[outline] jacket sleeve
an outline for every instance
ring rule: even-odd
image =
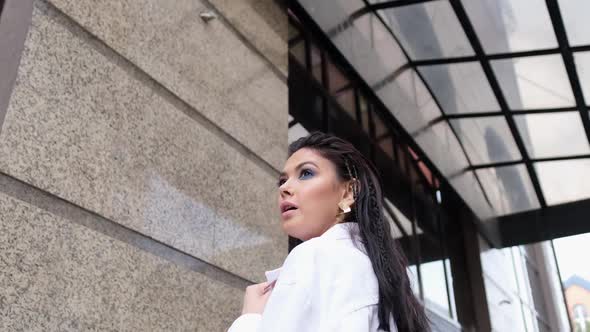
[[[312,290],[311,279],[314,272],[313,259],[314,249],[312,240],[311,240],[296,247],[288,256],[283,265],[281,273],[269,298],[264,311],[262,315],[258,314],[246,314],[241,316],[233,323],[228,332],[274,332],[278,331],[285,332],[298,332],[302,331],[301,324],[305,324],[308,320],[310,312],[309,313],[310,294]]]
[[[245,314],[236,319],[231,326],[227,332],[253,332],[258,331],[262,315],[253,313],[251,314]]]

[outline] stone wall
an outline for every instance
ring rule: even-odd
[[[245,285],[263,280],[263,271],[279,266],[287,253],[287,238],[279,231],[275,181],[287,151],[286,18],[273,0],[234,1],[160,0],[102,1],[78,0],[8,1],[2,18],[30,3],[29,23],[5,109],[0,109],[0,310],[0,330],[102,330],[223,331],[239,313]],[[198,15],[206,10],[215,13],[218,18],[205,23]],[[0,32],[18,28],[1,21]]]

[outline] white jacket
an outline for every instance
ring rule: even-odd
[[[278,278],[262,314],[245,314],[235,320],[228,332],[318,332],[351,332],[378,331],[378,284],[369,257],[354,246],[349,230],[353,230],[358,243],[362,246],[358,232],[358,224],[348,222],[334,225],[320,236],[304,242],[292,250],[281,268],[266,272],[267,281],[271,282]],[[391,332],[396,331],[394,320],[391,316],[390,321]]]

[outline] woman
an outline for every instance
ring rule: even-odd
[[[246,289],[242,314],[230,327],[229,332],[346,331],[430,331],[428,321],[422,306],[413,294],[406,271],[406,259],[393,240],[388,222],[383,217],[381,188],[374,166],[349,143],[331,135],[315,132],[292,143],[289,147],[289,157],[279,178],[279,202],[283,232],[304,242],[290,252],[281,268],[267,273],[267,282],[250,286]]]

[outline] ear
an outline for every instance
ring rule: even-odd
[[[353,187],[356,183],[356,179],[351,180],[347,181],[342,185],[344,185],[344,189],[343,194],[341,201],[350,206],[352,206],[355,201],[354,196],[354,192]]]

